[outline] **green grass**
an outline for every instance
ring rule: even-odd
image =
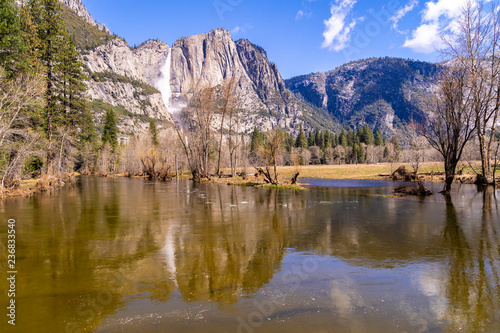
[[[288,190],[301,191],[306,189],[298,185],[277,185],[267,184],[262,186],[264,188],[274,189],[281,190]]]

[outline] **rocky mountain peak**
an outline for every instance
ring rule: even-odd
[[[98,24],[90,14],[87,9],[82,3],[81,0],[60,0],[61,3],[67,6],[86,22],[96,27],[102,31],[109,33],[110,33],[109,29],[103,24]]]

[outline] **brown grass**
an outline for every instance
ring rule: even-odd
[[[282,166],[278,167],[278,173],[281,180],[291,178],[296,172],[300,172],[299,180],[305,178],[342,179],[388,179],[387,175],[391,174],[391,171],[395,171],[398,167],[404,165],[408,171],[413,171],[411,164],[405,163],[394,163],[391,168],[391,163],[382,163],[378,164],[338,165],[319,165],[297,166]],[[420,179],[429,182],[439,182],[444,181],[444,165],[440,162],[427,162],[422,165],[419,170]],[[475,178],[475,174],[470,166],[464,164],[457,167],[457,172],[463,168],[463,174],[457,176],[457,182],[471,182]],[[473,166],[478,172],[480,168],[480,162],[474,162]],[[247,173],[254,173],[255,169],[251,168],[247,168]],[[249,179],[253,180],[254,176],[249,176]],[[229,169],[222,171],[228,173]]]
[[[49,192],[60,186],[64,185],[65,183],[74,184],[76,181],[76,176],[80,175],[77,173],[65,173],[62,177],[58,177],[51,175],[44,175],[37,179],[21,180],[17,180],[12,183],[9,187],[4,188],[0,190],[0,199],[8,198],[21,197],[30,197],[38,193]]]

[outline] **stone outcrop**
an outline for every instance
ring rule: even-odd
[[[67,6],[71,9],[81,18],[86,22],[96,27],[100,30],[105,32],[110,33],[109,29],[103,24],[97,23],[89,13],[85,6],[81,3],[81,0],[60,0],[61,3]]]

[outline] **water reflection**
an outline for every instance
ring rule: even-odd
[[[424,201],[408,198],[386,198],[391,186],[343,187],[314,189],[304,192],[278,191],[210,184],[194,184],[188,181],[152,183],[141,180],[87,178],[81,179],[77,187],[64,189],[51,196],[0,202],[1,219],[14,216],[18,222],[19,283],[18,306],[19,321],[17,329],[23,331],[56,332],[83,330],[103,332],[167,329],[174,331],[234,330],[244,324],[260,331],[302,331],[315,323],[317,330],[386,332],[409,331],[493,331],[500,328],[499,234],[500,215],[495,189],[462,186],[453,197],[435,196]],[[271,319],[258,326],[245,318],[259,311],[254,302],[270,302],[273,310],[265,316]],[[6,228],[1,226],[0,260],[5,260]],[[311,259],[317,266],[314,271],[301,271],[300,264]],[[6,281],[0,281],[0,288],[7,289]]]
[[[460,219],[450,196],[446,196],[446,222],[443,234],[443,243],[447,249],[447,276],[443,276],[446,280],[441,286],[443,295],[448,301],[448,308],[446,312],[446,317],[450,322],[452,328],[457,330],[465,327],[472,331],[490,331],[499,321],[499,311],[500,289],[498,270],[499,266],[498,227],[498,215],[493,213],[493,209],[498,207],[494,195],[493,187],[480,189],[483,199],[483,205],[480,220],[468,220]],[[469,224],[472,231],[466,234],[462,228],[462,224]]]

